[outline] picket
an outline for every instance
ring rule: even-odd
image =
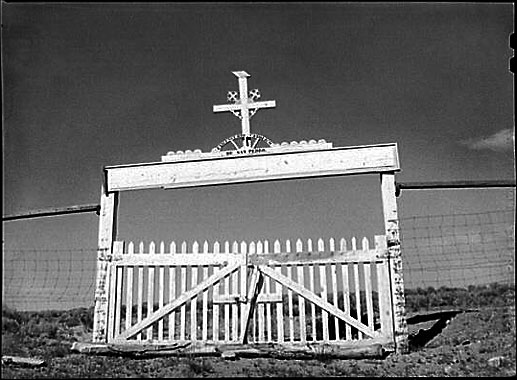
[[[219,338],[219,305],[214,303],[212,307],[213,307],[213,320],[212,324],[213,340],[218,342]],[[220,293],[220,284],[219,282],[213,286],[213,297],[214,299],[218,297]],[[213,254],[220,254],[220,244],[216,241],[213,245]],[[214,271],[221,268],[219,266],[215,266]]]
[[[122,282],[123,274],[123,268],[117,266],[116,273],[116,299],[121,301],[122,297],[122,290],[123,280]],[[115,311],[115,326],[114,332],[115,336],[120,333],[121,315],[122,302],[118,301],[120,302],[116,302]],[[123,242],[117,241],[114,244],[113,249],[114,255],[121,255],[123,252],[123,246],[124,246]]]
[[[300,329],[299,327],[300,335],[300,341],[306,342],[306,331],[305,308],[305,301],[302,297],[298,296],[298,303],[299,319]],[[305,265],[297,265],[297,281],[300,285],[305,286],[304,275],[304,271]],[[296,252],[300,254],[303,250],[303,244],[301,240],[297,238],[296,245]]]
[[[354,261],[353,268],[354,279],[355,289],[355,297],[356,315],[356,319],[360,320],[361,318],[361,299],[360,286],[359,267],[359,263],[355,262]],[[356,239],[354,236],[352,239],[352,250],[355,251],[357,250]],[[362,333],[358,331],[358,338],[361,339],[362,337]]]
[[[257,338],[259,342],[265,342],[265,307],[264,303],[258,303],[256,313],[258,324],[258,338]],[[263,244],[260,240],[256,245],[256,255],[263,255]],[[267,294],[269,293],[268,288],[269,290],[268,282],[263,285],[265,289],[265,293]]]
[[[180,340],[186,340],[186,304],[182,304],[180,311]],[[184,264],[181,268],[181,279],[180,277],[181,283],[180,294],[184,294],[187,289],[187,268]],[[181,253],[183,254],[187,253],[187,244],[184,240],[181,245]]]
[[[230,305],[231,304],[227,303],[224,306],[224,341],[229,343],[230,339]],[[230,279],[228,276],[224,281],[225,286],[224,287],[224,294],[229,295],[230,295]],[[226,240],[224,248],[224,251],[229,257],[230,253],[230,243]]]
[[[320,292],[321,298],[326,301],[327,301],[328,292],[326,270],[326,265],[319,265],[320,287],[321,291]],[[322,321],[323,341],[329,341],[328,316],[328,312],[322,309]],[[318,252],[322,252],[325,250],[324,245],[324,241],[320,238],[317,242],[317,248]]]
[[[195,341],[197,340],[197,330],[198,326],[197,321],[197,303],[198,297],[196,296],[191,299],[190,306],[190,340]],[[198,283],[198,271],[199,267],[195,266],[190,266],[191,274],[191,288],[194,288]],[[192,246],[192,253],[196,256],[199,252],[199,245],[197,241],[195,241]]]
[[[272,315],[272,307],[271,303],[266,303],[265,308],[266,306],[266,319],[267,341],[269,342],[273,342]],[[272,279],[266,277],[265,282],[265,286],[264,284],[266,294],[273,294],[272,287]],[[266,239],[264,242],[263,249],[263,254],[269,254],[269,243]]]
[[[239,321],[238,314],[238,308],[239,308],[237,303],[232,303],[232,311],[231,315],[232,319],[232,340],[237,342],[239,337],[238,330],[238,325]],[[238,283],[238,273],[234,273],[232,276],[233,281],[232,284],[232,288],[230,294],[237,296],[239,294]],[[232,253],[236,255],[239,251],[239,246],[237,241],[234,241],[232,245]]]
[[[138,272],[138,276],[137,280],[138,284],[137,303],[137,323],[141,322],[143,317],[143,312],[142,308],[143,304],[143,289],[144,273],[144,269],[143,267],[139,267]],[[144,243],[141,241],[139,244],[139,254],[143,254],[144,252]],[[142,335],[140,332],[137,336],[137,340],[141,340],[142,339]]]
[[[240,274],[240,296],[242,300],[246,299],[248,294],[247,287],[247,261],[243,261],[243,263],[241,266],[239,276]],[[242,334],[246,327],[247,319],[241,316],[240,321],[240,330]],[[246,242],[242,241],[240,245],[240,253],[246,256],[247,250],[247,246]],[[243,316],[245,315],[247,303],[243,302],[240,305],[240,315]]]
[[[331,264],[330,267],[331,274],[332,292],[333,303],[337,308],[338,306],[338,295],[339,289],[338,291],[337,269],[337,264]],[[335,316],[331,318],[335,321],[334,322],[335,340],[339,340],[340,338],[339,319]]]
[[[154,303],[154,267],[148,267],[148,277],[147,300],[147,318],[153,313]],[[147,340],[153,339],[153,327],[151,324],[147,330]],[[151,242],[149,246],[149,255],[155,255],[155,243]]]
[[[365,292],[366,303],[367,315],[367,322],[368,326],[373,327],[374,320],[373,309],[373,299],[371,281],[371,262],[364,262],[363,265],[364,274]],[[362,241],[362,247],[363,251],[369,251],[369,244],[368,240],[365,236]]]
[[[127,277],[126,300],[126,315],[125,328],[128,329],[131,327],[132,321],[133,299],[132,297],[133,295],[133,267],[127,267]],[[134,242],[129,242],[128,246],[128,250],[127,254],[130,255],[134,254]]]
[[[164,267],[160,265],[159,270],[159,278],[158,291],[159,309],[163,308],[164,304]],[[158,340],[161,341],[163,340],[163,325],[164,321],[159,319],[158,324]],[[162,256],[165,252],[165,245],[163,241],[160,244],[160,253]]]
[[[283,302],[276,304],[276,308],[277,336],[277,341],[281,343],[284,342],[284,319],[283,306]],[[281,248],[279,240],[275,240],[273,250],[275,255],[281,253]],[[278,293],[283,294],[282,285],[274,282],[274,289],[273,291]],[[277,265],[274,269],[279,272],[281,272],[281,267]]]
[[[343,292],[343,303],[344,307],[343,307],[346,312],[350,312],[350,298],[349,281],[348,270],[349,266],[342,263],[341,268],[342,272]],[[345,339],[351,339],[351,327],[348,323],[345,328]],[[341,249],[346,250],[346,243],[343,238],[341,246]]]
[[[293,294],[292,290],[288,289],[287,291],[288,303],[288,318],[289,338],[292,343],[294,340],[294,324],[293,301]],[[290,240],[286,240],[286,245],[285,250],[286,254],[291,252],[291,247]],[[289,278],[292,278],[292,265],[287,265],[286,271]]]
[[[113,338],[115,335],[115,328],[116,320],[115,311],[118,306],[116,304],[116,297],[110,297],[108,307],[108,316],[107,331],[108,337]],[[116,285],[116,266],[110,266],[109,269],[109,282],[110,280],[109,288],[110,290],[115,289]]]
[[[202,303],[202,340],[207,342],[208,338],[208,289],[203,292]],[[209,268],[208,266],[203,266],[203,280],[208,279]],[[209,248],[208,243],[205,239],[203,246],[203,254],[207,255],[209,252]]]
[[[176,288],[177,276],[176,276],[178,268],[172,265],[169,269],[169,303],[173,301],[176,297]],[[175,336],[175,332],[176,312],[173,310],[169,316],[169,330],[168,332],[169,336],[169,340],[174,340]],[[176,242],[171,242],[170,246],[169,251],[171,255],[176,255]]]

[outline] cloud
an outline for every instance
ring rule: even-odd
[[[466,146],[470,149],[477,150],[489,150],[496,151],[513,150],[515,142],[514,131],[510,128],[504,129],[488,137],[474,138],[467,139],[461,142],[461,144]]]

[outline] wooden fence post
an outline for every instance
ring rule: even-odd
[[[384,216],[385,228],[387,238],[390,285],[392,297],[392,304],[393,326],[395,349],[397,353],[406,353],[408,350],[408,332],[405,311],[405,302],[402,267],[402,261],[400,245],[399,226],[395,189],[395,175],[392,171],[391,173],[383,173],[380,175],[382,200]]]
[[[98,343],[107,343],[108,309],[108,299],[110,290],[109,287],[109,272],[108,267],[113,255],[112,250],[113,242],[116,238],[117,213],[118,201],[118,192],[106,193],[103,185],[101,191],[98,244],[97,263],[97,272],[95,298],[93,335],[93,342]]]

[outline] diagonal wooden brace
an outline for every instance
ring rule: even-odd
[[[327,301],[306,289],[303,285],[299,284],[285,276],[266,266],[261,265],[257,267],[260,272],[297,293],[308,301],[313,303],[328,312],[332,315],[337,317],[354,327],[366,335],[373,338],[379,335],[369,327],[356,320],[335,306],[327,302]]]
[[[169,313],[181,306],[200,293],[204,291],[219,281],[223,279],[235,271],[238,270],[241,264],[240,262],[236,262],[215,273],[211,276],[190,290],[184,293],[170,303],[125,331],[116,338],[118,340],[128,339],[135,335]]]

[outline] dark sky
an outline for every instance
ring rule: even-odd
[[[99,202],[103,166],[158,161],[169,151],[201,149],[208,152],[225,138],[240,132],[240,121],[229,113],[213,114],[212,105],[226,103],[226,91],[239,89],[232,71],[245,70],[251,75],[248,87],[261,89],[262,100],[276,100],[276,109],[260,110],[251,120],[251,132],[264,135],[275,142],[325,139],[336,147],[397,142],[402,170],[397,176],[399,182],[491,179],[514,179],[514,133],[513,78],[508,69],[510,34],[513,30],[513,5],[492,3],[299,3],[227,4],[222,3],[156,4],[2,3],[3,131],[3,215],[30,210]],[[138,191],[122,195],[120,206],[120,238],[140,240],[269,239],[369,236],[383,233],[378,176],[359,176],[264,183],[163,191]],[[5,247],[96,247],[97,227],[96,215],[75,215],[4,223]],[[513,190],[466,190],[405,193],[398,200],[400,217],[457,212],[462,213],[513,207],[515,199]]]

